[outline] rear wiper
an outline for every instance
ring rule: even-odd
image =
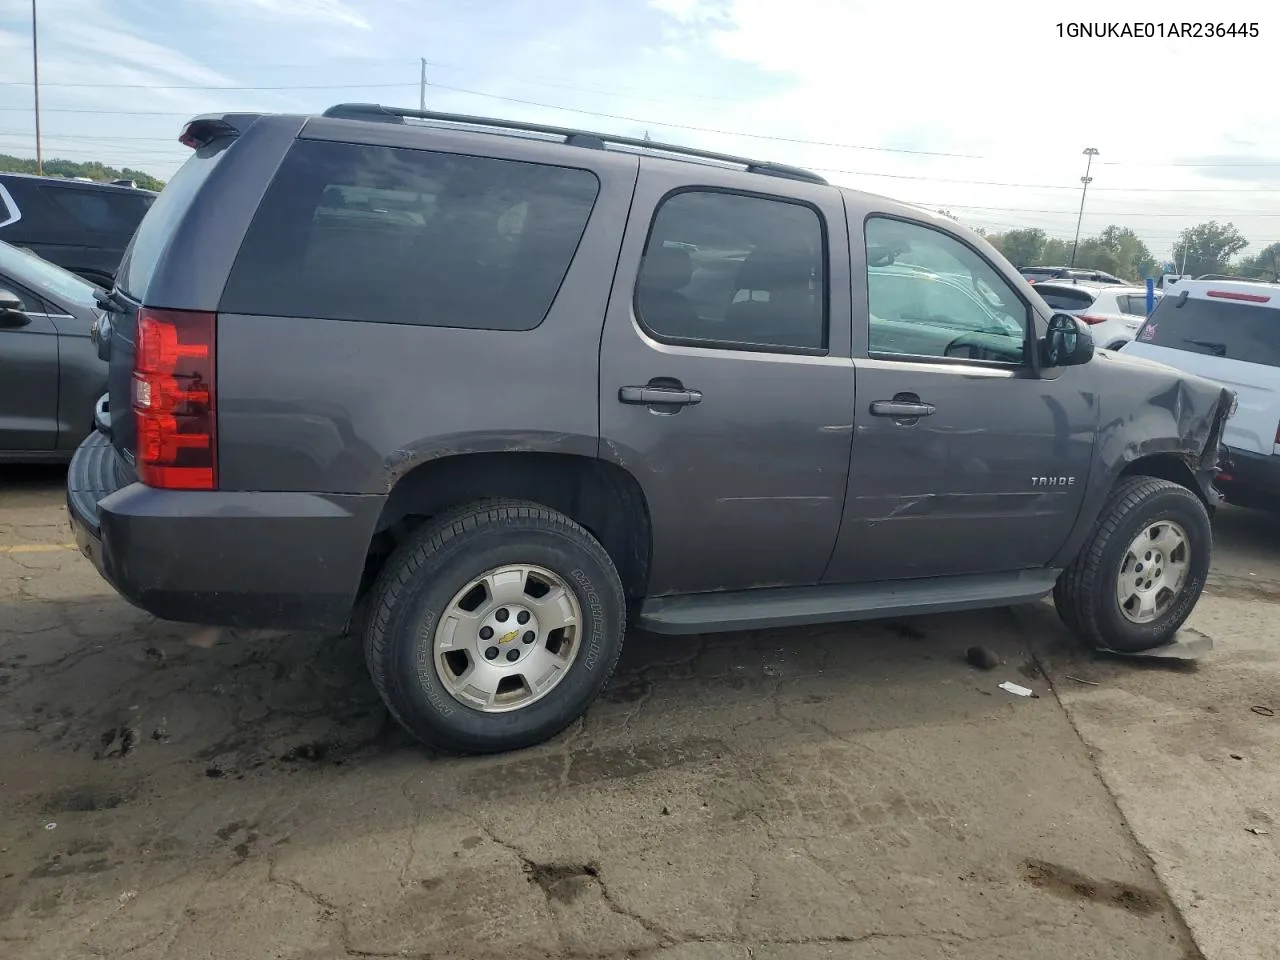
[[[98,307],[108,312],[122,313],[127,311],[129,305],[115,290],[105,290],[100,288],[94,292],[94,299]]]
[[[1204,348],[1209,350],[1219,357],[1225,357],[1227,352],[1225,343],[1207,341],[1189,338],[1185,338],[1184,342],[1190,343]]]

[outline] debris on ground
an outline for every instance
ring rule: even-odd
[[[1266,836],[1270,834],[1268,829],[1261,827],[1253,826],[1246,828],[1249,833],[1260,836]]]
[[[1037,696],[1032,689],[1007,681],[998,684],[999,688],[1017,696],[1024,697],[1035,697]]]
[[[1064,679],[1087,685],[1099,686],[1101,685],[1098,681],[1093,681],[1070,675],[1066,675]]]
[[[1151,658],[1196,661],[1213,650],[1213,641],[1211,637],[1192,628],[1182,628],[1175,636],[1174,640],[1167,644],[1151,649],[1135,652],[1130,652],[1110,650],[1100,651],[1109,655],[1145,659]]]
[[[1267,717],[1274,717],[1275,713],[1272,708],[1260,705],[1255,705],[1250,708],[1252,712],[1260,716]]]
[[[996,653],[988,648],[974,645],[968,648],[965,655],[966,662],[978,669],[989,670],[999,666],[1002,662]]]

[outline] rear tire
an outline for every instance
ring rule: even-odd
[[[1054,599],[1060,618],[1076,635],[1096,649],[1130,653],[1156,648],[1171,642],[1198,602],[1212,559],[1212,528],[1206,506],[1192,491],[1169,481],[1146,476],[1122,479],[1110,495],[1080,553],[1055,584]]]
[[[491,753],[523,748],[551,738],[583,714],[607,682],[621,651],[625,629],[625,607],[621,581],[607,552],[586,530],[566,516],[537,504],[506,499],[470,504],[428,523],[390,556],[373,586],[364,634],[366,659],[375,686],[396,721],[421,742],[454,753]]]

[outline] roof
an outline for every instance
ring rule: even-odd
[[[1095,293],[1106,292],[1141,293],[1145,294],[1146,290],[1144,285],[1083,280],[1078,280],[1071,278],[1051,278],[1035,284],[1034,288],[1038,290],[1042,288],[1085,289]],[[1155,290],[1156,296],[1162,296],[1161,290]]]
[[[78,188],[102,190],[111,192],[135,194],[142,193],[155,195],[155,192],[138,187],[132,187],[82,179],[56,176],[31,174],[14,172],[0,172],[0,178],[7,180],[14,180],[33,181],[55,185],[73,185]]]
[[[1196,280],[1188,279],[1179,281],[1166,288],[1166,296],[1178,297],[1184,292],[1189,296],[1196,299],[1248,302],[1280,309],[1280,292],[1275,284],[1260,281],[1238,280]],[[1220,296],[1225,293],[1232,296]]]

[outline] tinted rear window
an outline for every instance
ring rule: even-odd
[[[145,215],[154,198],[146,194],[131,195],[127,193],[102,190],[88,190],[64,187],[42,186],[39,192],[86,231],[131,236]]]
[[[157,262],[177,224],[190,207],[199,189],[224,155],[228,152],[228,148],[211,153],[206,150],[192,156],[178,171],[151,205],[138,227],[125,253],[117,273],[117,281],[121,289],[136,300],[142,301]]]
[[[543,321],[574,256],[600,188],[596,176],[587,170],[399,148],[300,140],[291,149],[264,198],[236,260],[220,308],[223,312],[505,330],[531,330]]]
[[[1072,288],[1058,288],[1050,287],[1044,284],[1038,284],[1035,290],[1053,310],[1072,311],[1086,309],[1094,303],[1095,296],[1087,290]]]
[[[1218,301],[1188,298],[1179,308],[1177,296],[1168,296],[1159,302],[1137,336],[1137,341],[1173,349],[1280,367],[1280,309],[1234,301]]]
[[[1133,295],[1119,295],[1117,299],[1121,312],[1129,315],[1142,317],[1147,316],[1146,297],[1143,293]],[[1159,304],[1161,298],[1158,294],[1155,298],[1155,304]]]

